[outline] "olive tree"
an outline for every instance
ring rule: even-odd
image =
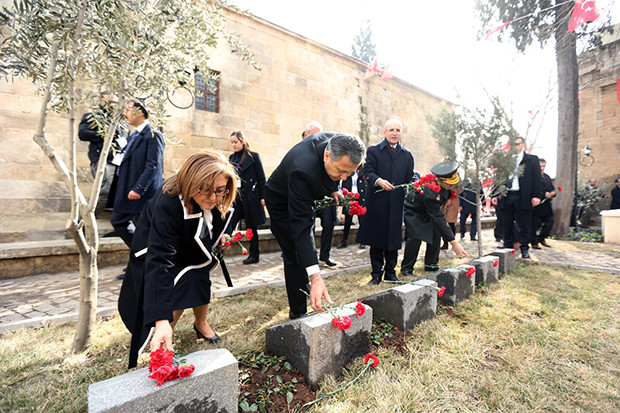
[[[22,77],[30,79],[42,97],[37,127],[33,139],[60,174],[71,196],[71,210],[65,226],[79,250],[80,300],[77,327],[71,350],[77,352],[87,348],[96,316],[98,275],[97,254],[99,243],[98,230],[94,212],[98,200],[105,164],[125,101],[130,98],[142,98],[151,110],[154,122],[161,126],[166,120],[165,93],[180,83],[193,85],[192,68],[199,68],[205,77],[209,76],[209,55],[222,38],[241,59],[258,68],[253,56],[237,34],[227,29],[224,8],[234,8],[222,0],[16,0],[0,10],[0,75],[8,77]],[[79,105],[94,106],[103,90],[114,92],[119,98],[119,103],[109,119],[96,121],[106,134],[91,194],[84,194],[77,184],[75,112]],[[67,134],[70,138],[69,159],[64,161],[46,138],[45,128],[49,110],[69,114]]]

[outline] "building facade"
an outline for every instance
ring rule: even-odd
[[[228,24],[249,46],[263,69],[259,71],[239,60],[224,41],[213,53],[210,67],[221,75],[217,93],[199,98],[196,106],[186,109],[168,108],[171,116],[167,128],[181,141],[181,145],[167,144],[164,154],[165,177],[173,175],[184,159],[191,154],[202,149],[213,148],[227,155],[232,152],[228,138],[233,130],[243,130],[252,145],[252,149],[261,155],[267,176],[273,171],[286,152],[301,139],[301,133],[309,121],[318,120],[325,129],[360,135],[369,145],[381,141],[384,122],[391,118],[399,118],[404,122],[403,144],[414,153],[416,170],[424,175],[442,157],[426,120],[427,115],[436,115],[442,107],[453,107],[452,103],[397,78],[381,81],[377,75],[368,76],[367,64],[257,17],[251,18],[226,10]],[[9,81],[1,79],[0,88],[0,242],[53,239],[66,237],[64,226],[70,210],[70,194],[51,163],[32,139],[38,119],[41,101],[30,82],[20,79]],[[71,139],[67,135],[68,115],[51,114],[45,134],[59,157],[68,162]],[[78,141],[78,174],[81,188],[88,194],[92,183],[87,155],[87,143]],[[100,221],[103,228],[106,224],[105,215]]]

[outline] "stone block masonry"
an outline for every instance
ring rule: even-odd
[[[456,267],[441,270],[426,277],[426,278],[436,282],[439,288],[446,287],[445,291],[440,300],[450,305],[454,305],[458,302],[462,301],[475,293],[475,283],[476,279],[475,274],[467,276],[467,267]]]
[[[499,274],[506,274],[511,271],[515,269],[516,263],[516,257],[517,251],[514,249],[507,248],[503,249],[498,249],[488,254],[494,256],[499,257]]]
[[[373,314],[375,318],[382,318],[394,322],[394,325],[402,331],[406,331],[412,328],[417,324],[428,319],[434,318],[436,314],[437,302],[436,282],[429,280],[421,280],[411,284],[405,284],[358,299],[373,308]]]
[[[159,388],[154,380],[148,377],[149,373],[147,368],[142,369],[90,385],[88,395],[88,409],[89,413],[103,412],[201,412],[234,413],[238,411],[238,364],[233,355],[226,349],[216,349],[196,352],[183,357],[189,363],[195,365],[195,370],[189,377],[166,382]]]
[[[370,350],[370,335],[372,326],[373,308],[366,306],[365,314],[356,318],[355,302],[334,311],[339,316],[348,316],[352,321],[351,327],[346,330],[340,330],[332,324],[332,315],[328,312],[323,312],[289,321],[285,323],[270,327],[266,331],[266,348],[267,352],[286,357],[289,362],[303,374],[311,385],[317,385],[321,379],[327,375],[339,376],[346,365],[355,358],[365,356]]]
[[[481,257],[471,261],[466,265],[474,266],[476,270],[476,284],[484,283],[489,284],[498,281],[499,273],[499,259],[497,256],[490,255]]]

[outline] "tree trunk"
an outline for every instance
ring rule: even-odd
[[[476,190],[476,212],[475,210],[477,220],[476,224],[477,232],[478,238],[477,236],[478,257],[483,257],[483,249],[481,219],[481,202],[480,195],[481,187],[477,187]]]
[[[555,31],[556,49],[556,61],[558,76],[558,127],[556,184],[563,186],[564,190],[554,203],[555,224],[553,229],[553,233],[560,236],[566,236],[570,225],[576,182],[578,158],[578,127],[579,103],[577,98],[578,90],[578,69],[576,49],[576,37],[574,32],[569,33],[567,29],[570,15],[574,5],[573,1],[556,8],[556,27]]]

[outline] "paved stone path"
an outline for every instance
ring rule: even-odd
[[[52,274],[44,274],[4,280],[0,280],[0,333],[16,330],[25,327],[39,327],[51,322],[73,321],[77,319],[79,296],[79,275],[77,271]],[[284,285],[282,260],[279,252],[262,254],[258,264],[242,265],[243,256],[228,258],[226,262],[234,284],[234,288],[228,288],[219,269],[212,274],[213,287],[213,296],[220,297],[241,294],[251,289]],[[541,250],[531,250],[532,262],[582,269],[589,269],[605,271],[620,275],[620,254],[609,254],[578,251],[563,251],[551,248],[546,248]],[[331,258],[339,264],[334,267],[328,267],[321,263],[322,275],[326,277],[370,268],[368,248],[359,249],[357,244],[352,244],[344,249],[332,249]],[[123,265],[102,268],[99,272],[98,316],[104,316],[116,313],[116,303],[121,284],[115,277],[122,272]],[[497,244],[493,239],[491,230],[483,230],[483,241],[485,254],[496,248]],[[468,236],[462,244],[471,256],[476,254],[477,242],[468,241]],[[443,257],[456,257],[451,250],[441,252]]]

